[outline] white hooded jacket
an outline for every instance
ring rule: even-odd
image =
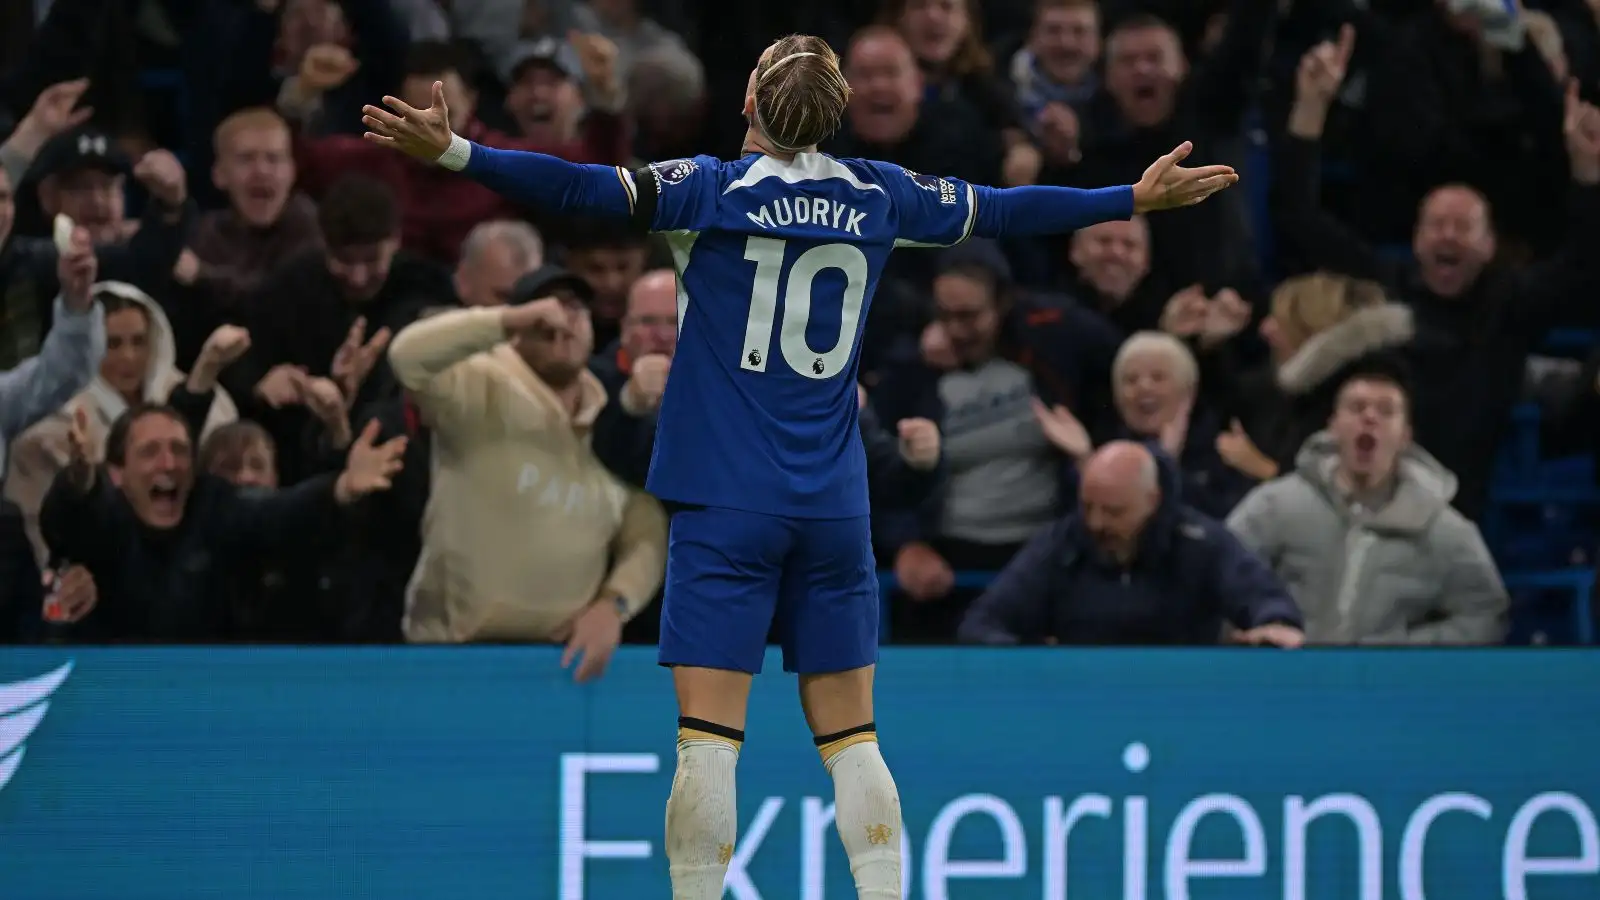
[[[89,444],[97,462],[104,461],[106,440],[112,424],[129,407],[128,401],[98,372],[88,386],[55,413],[23,432],[12,445],[4,488],[5,496],[17,504],[23,512],[28,533],[42,566],[50,556],[37,526],[40,508],[52,481],[70,460],[69,432],[76,409],[83,408],[87,412]],[[148,403],[163,403],[188,376],[175,366],[176,351],[172,328],[163,310],[147,293],[128,283],[108,281],[97,283],[93,289],[96,296],[112,295],[137,303],[145,310],[149,324],[149,356],[143,390],[143,400]],[[216,390],[201,434],[196,436],[197,446],[211,431],[238,418],[237,407],[220,385]]]

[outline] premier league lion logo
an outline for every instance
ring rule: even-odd
[[[675,160],[655,163],[652,167],[660,181],[662,185],[677,185],[686,180],[698,167],[695,161],[688,159]]]

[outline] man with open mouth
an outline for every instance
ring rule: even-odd
[[[99,591],[99,602],[92,611],[69,626],[64,638],[97,641],[211,642],[233,638],[231,592],[233,575],[271,553],[312,552],[341,518],[336,511],[372,493],[387,490],[400,469],[406,440],[403,436],[377,445],[377,425],[373,422],[352,445],[343,471],[318,475],[279,492],[237,487],[217,476],[194,472],[194,446],[185,418],[170,406],[135,404],[114,423],[107,439],[104,475],[89,462],[81,413],[74,423],[72,461],[53,483],[41,509],[41,529],[53,553],[52,568],[69,562],[87,566]]]

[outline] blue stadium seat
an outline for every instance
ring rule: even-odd
[[[170,95],[179,135],[187,134],[190,113],[188,84],[183,70],[179,68],[150,68],[139,71],[139,88],[147,94],[165,94]],[[173,147],[173,151],[185,165],[189,164],[181,147]]]
[[[1396,243],[1391,244],[1380,244],[1374,248],[1377,254],[1385,260],[1401,263],[1410,263],[1414,258],[1410,244]]]
[[[1566,643],[1588,646],[1595,643],[1592,599],[1595,577],[1595,570],[1585,567],[1506,572],[1503,579],[1512,595],[1513,642],[1526,642],[1540,636],[1539,643]]]
[[[1600,345],[1600,332],[1579,328],[1564,328],[1554,330],[1547,336],[1542,349],[1552,355],[1563,356],[1585,357]]]
[[[1262,270],[1268,273],[1277,273],[1276,254],[1270,210],[1270,196],[1272,173],[1272,153],[1266,130],[1262,126],[1262,120],[1259,109],[1252,109],[1245,120],[1247,148],[1241,171],[1246,196],[1250,227],[1255,240],[1257,256]]]

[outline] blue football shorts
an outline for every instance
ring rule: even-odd
[[[714,507],[678,506],[671,515],[658,661],[665,666],[690,666],[760,673],[770,632],[779,638],[785,670],[808,675],[844,671],[875,664],[878,655],[879,597],[869,518],[799,519]]]

